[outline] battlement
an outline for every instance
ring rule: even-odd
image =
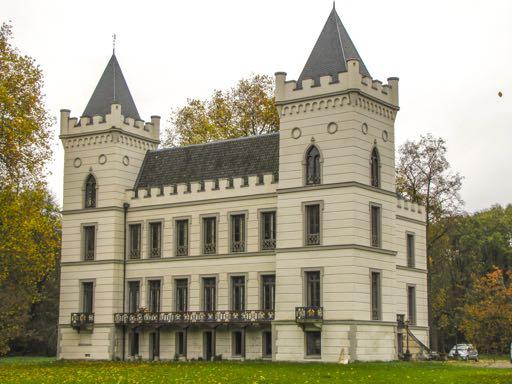
[[[96,115],[94,116],[70,117],[70,111],[65,109],[60,111],[60,115],[61,119],[60,124],[61,129],[60,134],[61,138],[73,137],[77,136],[94,134],[101,131],[102,132],[115,128],[120,129],[127,133],[149,141],[158,144],[160,140],[160,116],[151,116],[151,122],[146,122],[123,116],[121,111],[122,107],[120,104],[114,103],[111,106],[111,112],[105,116]]]
[[[333,78],[329,75],[320,77],[320,85],[316,85],[312,79],[306,79],[302,81],[302,86],[298,87],[297,81],[293,80],[289,81],[286,80],[286,73],[278,71],[275,75],[275,97],[277,105],[282,105],[302,99],[307,99],[340,93],[347,93],[353,91],[359,91],[388,105],[398,109],[399,102],[398,97],[398,78],[394,77],[388,78],[388,83],[384,84],[379,80],[375,80],[370,77],[364,76],[360,74],[359,61],[355,59],[348,59],[347,64],[348,71],[338,73],[339,80],[333,82]]]
[[[408,201],[402,198],[397,198],[397,215],[398,215],[412,219],[419,220],[425,222],[426,220],[425,212],[425,208],[421,205]]]
[[[174,203],[231,197],[250,196],[260,194],[276,193],[277,187],[277,181],[272,173],[260,175],[253,175],[246,177],[237,177],[232,179],[220,178],[217,183],[215,180],[206,180],[202,182],[197,181],[193,182],[159,186],[141,187],[136,190],[130,189],[126,191],[126,199],[132,207]]]

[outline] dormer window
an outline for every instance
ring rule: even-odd
[[[306,154],[306,184],[309,185],[320,184],[321,177],[320,176],[320,153],[317,147],[314,145],[309,148]]]
[[[371,172],[371,186],[376,187],[380,187],[380,157],[378,151],[376,147],[374,147],[371,154],[370,164]]]
[[[96,207],[96,182],[95,177],[91,174],[87,177],[85,187],[85,208],[92,208]]]

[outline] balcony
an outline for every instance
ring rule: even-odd
[[[306,235],[306,245],[320,245],[320,234],[318,233],[311,233]]]
[[[188,246],[186,245],[178,245],[176,248],[176,256],[187,256],[188,254]]]
[[[87,313],[81,312],[83,313],[71,313],[71,324],[72,328],[79,331],[83,329],[92,329],[92,328],[94,324],[94,313]]]
[[[146,312],[142,311],[131,313],[118,313],[114,314],[114,323],[117,325],[130,325],[134,326],[145,325],[153,326],[176,325],[191,325],[195,324],[199,325],[214,324],[218,325],[225,324],[237,324],[270,323],[274,318],[274,310],[246,310],[242,311],[226,310],[219,310],[217,311],[198,311],[176,312]]]
[[[323,307],[313,306],[308,306],[304,307],[295,307],[295,318],[297,323],[309,323],[322,322],[323,318]]]
[[[276,247],[276,240],[274,239],[263,239],[262,242],[261,246],[262,250],[274,250]]]
[[[231,245],[231,252],[236,253],[241,252],[245,252],[245,241],[233,241]]]

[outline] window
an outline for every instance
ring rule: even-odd
[[[258,177],[258,185],[260,185],[264,184],[264,176],[263,174],[259,174]]]
[[[203,279],[203,311],[216,311],[216,277],[208,277]]]
[[[204,180],[201,180],[199,183],[199,187],[198,191],[203,192],[201,191],[205,191],[205,184]]]
[[[305,209],[306,217],[306,237],[305,241],[306,245],[320,245],[320,204],[315,204],[313,205],[306,205]]]
[[[176,288],[176,311],[179,312],[184,312],[188,311],[188,279],[177,279],[175,280]]]
[[[129,224],[129,259],[139,259],[141,256],[141,224]]]
[[[415,239],[414,234],[407,234],[406,240],[407,244],[407,266],[413,268],[415,267]]]
[[[95,226],[93,225],[83,226],[84,236],[84,260],[94,260],[95,258],[95,233],[96,235]]]
[[[186,184],[186,189],[185,193],[191,193],[191,184],[192,183],[188,182]]]
[[[177,331],[176,334],[175,346],[176,346],[175,352],[177,356],[186,356],[186,348],[187,344],[186,339],[186,331]]]
[[[272,355],[272,336],[270,331],[263,331],[262,334],[262,356],[265,357],[271,357]]]
[[[306,345],[306,355],[309,356],[320,356],[321,354],[321,332],[317,331],[307,331],[306,333],[305,331]]]
[[[305,273],[306,283],[306,306],[311,307],[321,307],[321,290],[320,275],[320,271],[308,271]]]
[[[203,254],[216,254],[216,217],[208,217],[203,219]]]
[[[275,310],[275,275],[264,275],[261,277],[262,283],[262,310]]]
[[[371,246],[376,247],[381,247],[381,208],[375,205],[371,205]]]
[[[150,280],[149,283],[149,301],[148,310],[151,312],[160,312],[161,287],[161,281],[159,280]]]
[[[149,237],[150,248],[149,257],[153,258],[157,258],[161,257],[161,244],[162,222],[154,222],[149,224],[149,228],[150,234],[149,232],[150,239]]]
[[[245,252],[245,215],[243,214],[231,215],[231,252]]]
[[[214,185],[212,189],[213,190],[218,190],[219,188],[219,179],[215,179],[214,181]]]
[[[407,298],[408,312],[408,316],[409,324],[414,325],[416,324],[416,295],[415,286],[408,286],[407,289]]]
[[[172,185],[172,190],[171,194],[174,195],[178,194],[178,186],[179,185],[176,184]]]
[[[234,188],[234,181],[232,177],[231,177],[227,179],[227,187],[225,188]]]
[[[188,256],[188,219],[182,220],[176,220],[176,256]]]
[[[371,272],[371,320],[381,320],[381,276],[380,272]]]
[[[245,276],[232,276],[231,279],[232,297],[231,304],[232,310],[241,311],[245,310]]]
[[[243,331],[233,331],[232,334],[232,355],[238,357],[243,357],[245,353],[244,349],[244,335]]]
[[[128,284],[128,310],[131,314],[132,313],[136,312],[140,307],[140,282],[138,281],[129,281]]]
[[[261,217],[261,228],[262,232],[261,237],[261,250],[271,250],[276,248],[276,212],[262,212]]]
[[[378,151],[376,147],[374,147],[371,154],[370,169],[371,167],[371,186],[376,187],[380,187],[380,159]]]
[[[96,207],[96,181],[95,177],[91,174],[87,177],[85,187],[85,208],[92,208]]]
[[[89,314],[94,312],[93,307],[93,299],[94,291],[93,293],[94,286],[93,282],[83,282],[82,285],[82,312],[85,313]]]
[[[320,153],[317,147],[313,145],[309,149],[306,154],[306,184],[309,185],[320,184]]]
[[[242,186],[245,187],[249,186],[249,177],[247,176],[243,176],[242,179]]]
[[[139,333],[135,331],[133,331],[129,334],[131,335],[130,340],[130,354],[131,356],[135,356],[139,355]]]

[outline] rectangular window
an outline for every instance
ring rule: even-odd
[[[244,348],[245,350],[244,341],[244,332],[242,331],[233,331],[232,334],[232,355],[238,357],[243,357],[245,353]]]
[[[93,294],[94,296],[93,287],[94,286],[93,282],[83,282],[82,285],[82,312],[85,313],[93,313]]]
[[[381,247],[381,207],[373,205],[371,207],[371,245],[374,247]]]
[[[205,191],[205,183],[202,179],[199,183],[199,187],[198,191]]]
[[[407,296],[408,312],[408,316],[409,324],[414,325],[416,324],[416,294],[415,287],[413,286],[408,286],[407,289]]]
[[[413,268],[415,267],[415,236],[412,234],[407,234],[407,239],[406,237],[407,245],[407,266]]]
[[[214,185],[212,189],[213,190],[218,190],[219,188],[219,179],[215,179],[214,181]]]
[[[263,331],[262,334],[262,353],[263,357],[271,357],[272,355],[272,335],[270,331]]]
[[[203,279],[203,311],[216,311],[216,277],[208,277]]]
[[[306,306],[311,307],[321,307],[321,288],[320,275],[320,271],[309,271],[305,273],[306,281]]]
[[[307,331],[306,333],[305,331],[306,345],[306,355],[309,356],[320,356],[321,354],[321,332],[317,331]]]
[[[371,272],[371,320],[381,320],[381,276],[380,272]]]
[[[176,256],[188,256],[188,219],[182,220],[176,220]]]
[[[320,204],[315,204],[313,205],[308,205],[305,207],[306,211],[306,245],[320,245]]]
[[[227,187],[225,188],[229,189],[234,188],[234,179],[231,177],[227,179]]]
[[[176,290],[176,311],[179,312],[184,312],[188,311],[188,279],[177,279],[175,280]]]
[[[159,280],[150,280],[149,283],[149,303],[148,308],[150,312],[160,312],[161,290],[161,281]]]
[[[139,333],[134,331],[133,330],[130,334],[130,354],[131,356],[135,356],[139,355]]]
[[[129,259],[140,259],[141,255],[141,224],[129,224]]]
[[[84,260],[94,260],[95,258],[95,226],[85,226],[83,227],[84,235]]]
[[[241,311],[245,310],[245,276],[232,276],[231,279],[232,297],[231,304],[232,310]]]
[[[249,185],[249,177],[247,176],[243,176],[242,181],[242,186],[245,187]]]
[[[175,352],[177,356],[186,356],[187,350],[186,352],[187,340],[186,335],[186,331],[177,331],[176,333],[175,348]]]
[[[154,222],[149,224],[150,235],[149,241],[150,245],[149,256],[152,258],[157,258],[161,257],[161,242],[162,222]]]
[[[245,252],[245,215],[243,214],[231,215],[231,252]]]
[[[203,254],[216,254],[216,217],[208,217],[203,219]]]
[[[264,176],[263,174],[259,174],[258,177],[258,185],[260,185],[264,184]]]
[[[128,283],[128,310],[131,314],[132,313],[136,312],[140,307],[140,282],[138,281],[131,281],[129,282]]]
[[[262,289],[262,310],[275,310],[275,275],[262,275],[261,279]]]
[[[261,228],[262,232],[261,237],[261,250],[270,250],[276,248],[276,212],[262,212],[261,217]]]

